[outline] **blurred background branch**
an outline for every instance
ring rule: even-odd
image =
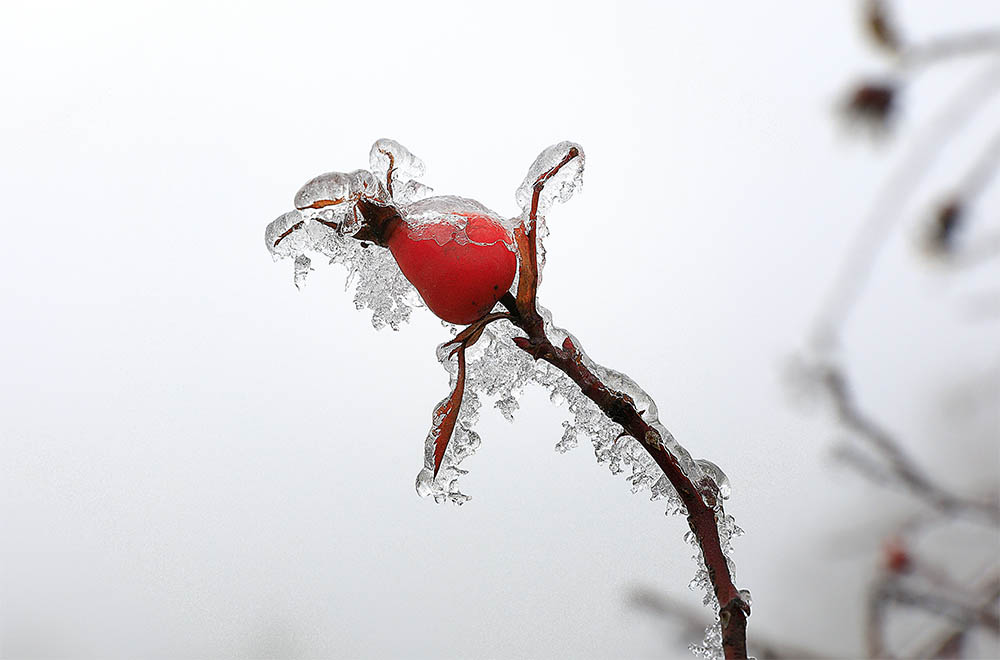
[[[917,76],[960,57],[979,58],[986,61],[946,98],[936,99],[937,110],[910,135],[897,136],[907,143],[900,158],[883,181],[846,252],[819,312],[804,357],[799,357],[796,387],[810,389],[829,404],[835,425],[849,437],[834,447],[834,458],[875,487],[894,490],[921,507],[919,514],[876,539],[875,574],[862,601],[865,651],[869,657],[961,658],[972,652],[969,640],[975,633],[1000,636],[1000,558],[987,546],[987,560],[967,579],[953,578],[951,569],[963,542],[948,527],[960,520],[979,528],[989,538],[997,539],[1000,516],[997,482],[984,487],[963,483],[960,489],[944,481],[933,463],[920,462],[912,452],[913,442],[891,430],[859,397],[857,385],[849,375],[843,329],[857,303],[868,293],[877,260],[900,220],[904,219],[909,201],[921,195],[924,177],[938,162],[946,147],[966,132],[1000,90],[1000,29],[973,30],[966,33],[938,35],[911,42],[895,17],[907,7],[882,0],[866,0],[859,6],[864,35],[886,61],[884,73],[864,78],[845,94],[840,110],[845,121],[875,137],[889,136],[907,109],[905,89]],[[953,188],[928,210],[918,253],[950,266],[947,276],[955,278],[1000,256],[1000,234],[966,238],[1000,167],[1000,133],[971,150]],[[630,598],[634,606],[692,629],[706,624],[704,617],[667,597],[648,590],[635,589]],[[750,637],[748,644],[761,657],[822,657],[822,650],[796,648],[780,641]],[[931,621],[924,628],[908,632],[902,641],[892,634],[894,619],[906,612],[920,613]],[[987,322],[998,320],[996,292],[975,300],[976,320]],[[917,551],[926,538],[942,533],[951,549],[942,558]],[[1000,406],[1000,388],[994,380],[981,381],[983,406]],[[995,448],[1000,428],[984,439]],[[951,447],[948,437],[936,446]]]

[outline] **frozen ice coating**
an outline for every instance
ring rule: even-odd
[[[352,208],[352,201],[359,195],[377,197],[381,195],[380,185],[370,171],[356,170],[350,173],[334,172],[326,173],[313,178],[303,185],[294,197],[294,207],[299,210],[331,208],[335,212],[348,213]]]
[[[398,328],[422,302],[414,287],[404,277],[388,249],[352,238],[366,219],[354,212],[359,196],[394,206],[417,237],[444,243],[476,241],[465,232],[470,214],[490,217],[513,234],[514,229],[529,219],[536,180],[542,177],[546,184],[539,192],[537,210],[538,266],[544,263],[543,239],[548,233],[543,213],[556,201],[566,201],[580,188],[584,166],[583,150],[571,141],[547,147],[536,159],[515,196],[522,212],[508,221],[476,200],[453,196],[429,196],[430,190],[416,179],[424,174],[423,162],[396,141],[381,138],[370,150],[371,171],[331,172],[310,180],[295,197],[296,210],[283,214],[268,226],[264,236],[274,260],[293,258],[294,283],[301,288],[312,268],[312,256],[320,255],[345,266],[357,309],[371,309],[373,326]],[[581,439],[588,439],[599,462],[627,478],[634,493],[648,490],[651,500],[665,499],[668,514],[687,513],[680,497],[647,450],[600,410],[569,377],[543,359],[536,361],[512,340],[526,335],[507,319],[488,324],[479,340],[465,351],[465,388],[453,430],[435,479],[435,447],[441,420],[434,420],[425,440],[424,466],[416,476],[416,492],[437,502],[465,503],[470,498],[460,491],[461,464],[479,448],[481,439],[474,429],[484,405],[496,408],[510,422],[517,413],[521,394],[529,387],[540,387],[569,414],[554,448],[561,453],[576,447]],[[662,446],[675,457],[680,468],[715,510],[723,553],[729,558],[732,539],[743,532],[722,509],[722,501],[730,496],[729,480],[719,467],[707,459],[694,460],[659,420],[659,411],[653,399],[630,376],[598,364],[585,353],[583,343],[553,323],[551,312],[538,304],[546,337],[557,347],[568,338],[579,352],[581,362],[611,389],[631,401],[651,429],[644,441]],[[714,592],[697,540],[692,532],[687,538],[695,547],[698,570],[690,586],[703,592],[706,604],[714,602]],[[705,658],[722,657],[721,633],[718,623],[709,627],[704,643],[691,649]],[[440,344],[436,353],[454,389],[460,373],[453,345]],[[459,328],[446,324],[453,337]]]
[[[585,161],[583,149],[579,145],[572,142],[564,141],[549,147],[542,151],[531,166],[523,182],[516,192],[516,202],[525,214],[525,219],[530,211],[534,185],[538,178],[558,165],[565,160],[570,159],[556,174],[546,181],[545,186],[540,195],[537,210],[538,215],[544,215],[555,201],[566,202],[578,191],[582,189],[582,184]],[[573,149],[578,155],[571,156]]]
[[[488,218],[509,231],[510,239],[504,242],[512,252],[515,249],[509,223],[492,211],[475,200],[454,196],[438,196],[426,198],[401,208],[404,219],[415,230],[410,233],[411,238],[417,240],[433,240],[442,246],[451,241],[463,245],[471,243],[486,245],[494,242],[482,242],[474,235],[470,236],[466,229],[471,216],[482,216]]]
[[[394,140],[383,138],[375,142],[370,151],[369,158],[371,170],[386,188],[391,188],[390,197],[395,204],[403,205],[423,199],[432,193],[432,189],[417,180],[425,174],[424,162],[405,147]]]
[[[701,469],[705,476],[709,478],[714,484],[719,496],[724,500],[728,499],[731,495],[731,486],[728,478],[718,465],[706,459],[697,459],[696,462]]]

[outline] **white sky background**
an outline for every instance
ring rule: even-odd
[[[6,3],[0,10],[0,192],[6,235],[0,246],[0,478],[3,484],[0,650],[9,657],[61,656],[642,657],[675,653],[669,627],[626,605],[630,587],[649,586],[696,604],[685,525],[596,464],[589,446],[556,455],[564,412],[529,390],[514,426],[486,409],[478,429],[485,440],[463,484],[473,501],[461,508],[420,499],[413,489],[432,407],[448,390],[433,350],[447,333],[425,309],[399,333],[374,331],[343,290],[343,270],[318,265],[303,293],[295,292],[289,262],[271,263],[261,237],[303,182],[319,172],[364,167],[375,138],[394,137],[424,159],[435,191],[473,197],[504,214],[515,214],[514,191],[539,150],[564,138],[582,143],[588,155],[584,194],[553,210],[541,299],[600,363],[628,373],[658,401],[661,420],[694,455],[719,462],[734,483],[729,509],[748,533],[736,541],[737,582],[755,595],[750,630],[847,656],[860,649],[861,604],[881,537],[908,511],[905,499],[876,490],[828,459],[834,434],[826,418],[792,405],[781,366],[798,347],[858,223],[903,142],[873,149],[836,125],[832,106],[855,75],[882,69],[858,32],[853,2],[709,3],[448,3]],[[996,268],[956,278],[915,258],[917,211],[953,180],[1000,115],[994,103],[974,130],[945,154],[899,225],[846,337],[862,400],[915,445],[948,482],[973,487],[996,479],[995,412],[956,424],[946,404],[968,379],[988,373],[999,327],[959,321],[968,295],[996,289]],[[901,15],[915,34],[995,23],[995,3],[911,2]],[[971,67],[965,64],[919,80],[904,136]]]

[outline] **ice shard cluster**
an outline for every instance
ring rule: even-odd
[[[426,226],[430,240],[443,217],[459,232],[464,218],[454,209],[490,216],[511,230],[528,222],[533,211],[537,221],[539,278],[544,261],[545,215],[555,202],[566,202],[581,188],[584,165],[583,149],[571,142],[562,142],[545,149],[531,166],[514,197],[522,212],[507,220],[477,202],[463,198],[431,196],[433,190],[418,180],[425,172],[424,163],[396,141],[381,138],[370,149],[370,170],[325,173],[307,182],[295,197],[295,209],[277,218],[266,229],[265,240],[274,260],[292,259],[295,286],[304,285],[314,257],[321,256],[346,267],[357,308],[371,310],[373,326],[399,329],[422,300],[398,268],[389,250],[352,238],[362,221],[352,201],[364,196],[397,206],[410,226]],[[425,442],[425,463],[415,479],[418,493],[437,502],[465,503],[469,498],[459,489],[462,462],[477,450],[482,439],[474,429],[485,404],[493,407],[512,422],[524,390],[540,386],[554,403],[565,406],[569,414],[555,448],[561,452],[574,448],[582,437],[591,443],[598,461],[627,479],[634,492],[648,491],[652,499],[665,499],[668,513],[685,513],[685,507],[657,464],[635,439],[622,433],[622,427],[608,418],[565,374],[543,360],[535,360],[512,341],[525,334],[505,319],[488,325],[482,337],[466,351],[465,391],[452,437],[436,477],[434,473],[435,422]],[[646,440],[660,443],[677,458],[679,466],[718,512],[721,541],[728,554],[730,539],[742,532],[730,516],[722,512],[722,501],[729,497],[730,485],[724,473],[711,461],[693,459],[659,420],[657,407],[652,398],[627,375],[598,364],[587,356],[580,341],[552,323],[551,312],[538,305],[550,343],[559,347],[568,336],[580,351],[583,363],[609,387],[629,396],[657,436]],[[699,567],[691,587],[704,591],[707,604],[715,599],[695,536],[689,535]],[[459,368],[450,346],[439,345],[437,355],[455,387]],[[704,657],[722,656],[717,624],[696,651]],[[546,182],[533,209],[533,189],[538,177],[564,160],[566,165]],[[516,276],[510,292],[515,296],[518,283]],[[460,328],[446,323],[453,336]]]

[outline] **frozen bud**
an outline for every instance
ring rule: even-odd
[[[585,162],[585,158],[582,148],[577,144],[565,141],[549,147],[542,151],[531,166],[523,182],[516,192],[516,201],[525,213],[530,213],[534,196],[536,184],[542,185],[539,195],[537,209],[538,214],[543,215],[555,201],[566,202],[582,187],[582,180]]]
[[[366,197],[377,197],[380,193],[378,184],[372,173],[366,170],[356,170],[350,173],[334,172],[322,174],[308,181],[296,194],[294,200],[295,208],[300,210],[336,207],[334,212],[341,213],[350,211],[354,200],[360,195]]]

